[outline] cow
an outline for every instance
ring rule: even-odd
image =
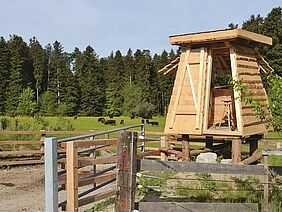
[[[150,122],[147,118],[146,120],[146,124],[150,124]]]
[[[149,123],[153,126],[159,126],[159,122],[155,121]]]
[[[100,117],[99,119],[98,117],[98,122],[105,123],[105,118],[104,117]]]
[[[145,123],[144,119],[142,119],[141,122],[143,125]]]
[[[135,117],[132,113],[130,116],[130,119],[134,119]]]
[[[123,118],[120,122],[120,125],[124,125],[124,121]]]
[[[116,125],[116,120],[107,120],[103,123],[106,125]]]

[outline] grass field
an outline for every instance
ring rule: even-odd
[[[116,120],[116,125],[105,125],[97,121],[99,117],[78,117],[76,120],[72,117],[42,117],[38,118],[28,117],[20,117],[14,118],[10,117],[6,117],[9,121],[9,125],[7,129],[10,130],[16,130],[16,119],[18,123],[18,129],[23,130],[38,130],[42,129],[51,130],[58,130],[59,127],[61,127],[61,130],[89,130],[100,131],[128,126],[141,124],[142,118],[129,119],[131,117],[121,116],[119,117],[115,117],[112,119]],[[162,132],[164,128],[165,121],[165,117],[159,116],[149,120],[151,121],[158,121],[160,126],[153,126],[146,123],[146,131],[151,131]],[[124,125],[121,125],[119,121],[124,120]],[[104,118],[109,119],[108,116]],[[1,119],[5,117],[0,117]]]

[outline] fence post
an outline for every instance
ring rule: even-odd
[[[182,145],[183,159],[181,160],[185,161],[190,162],[190,152],[189,139],[189,135],[185,134],[183,134],[182,137]]]
[[[232,163],[235,164],[239,164],[237,163],[241,162],[241,146],[242,142],[241,138],[239,139],[233,139],[232,142]]]
[[[141,135],[143,139],[142,143],[141,144],[141,152],[145,152],[145,124],[142,124],[141,127]]]
[[[77,148],[75,145],[75,141],[71,141],[67,143],[66,155],[67,169],[67,211],[70,212],[74,212],[78,211],[78,162],[77,157],[78,155]]]
[[[120,135],[119,141],[117,149],[117,157],[118,155],[117,164],[117,192],[115,206],[115,212],[130,212],[134,210],[135,194],[136,183],[137,157],[137,132],[129,132],[123,131]]]
[[[40,140],[42,143],[40,145],[40,150],[43,151],[44,151],[44,141],[46,137],[46,131],[44,130],[40,130],[41,134]],[[42,153],[41,158],[42,161],[44,159],[44,155]]]
[[[264,150],[265,150],[263,155],[263,159],[264,175],[263,181],[264,185],[264,199],[263,210],[264,212],[268,212],[269,210],[269,180],[268,171],[269,173],[268,166],[268,152],[267,154],[268,147],[268,141],[266,140],[264,140]]]
[[[167,149],[169,148],[169,145],[168,140],[166,136],[163,136],[159,139],[161,139],[160,142],[161,147]],[[168,159],[168,157],[166,153],[162,152],[161,153],[161,161],[167,161]]]
[[[45,138],[44,145],[44,149],[45,169],[45,211],[52,212],[57,212],[58,210],[58,177],[57,156],[57,138],[53,137],[49,138]]]

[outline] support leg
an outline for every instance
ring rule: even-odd
[[[232,163],[235,164],[239,164],[237,163],[241,162],[241,146],[242,142],[241,138],[239,139],[233,139],[232,142]]]

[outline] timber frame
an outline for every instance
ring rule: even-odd
[[[252,135],[265,134],[267,130],[267,121],[259,119],[252,104],[247,104],[242,100],[240,92],[232,86],[223,81],[227,81],[228,77],[236,82],[240,82],[250,93],[250,98],[255,98],[259,100],[264,110],[268,115],[268,99],[260,75],[261,71],[263,73],[271,72],[273,70],[262,57],[256,52],[255,47],[262,44],[267,45],[272,45],[272,39],[268,37],[258,34],[239,29],[229,29],[214,31],[170,36],[170,40],[171,44],[180,46],[182,50],[181,55],[158,72],[167,74],[176,70],[176,77],[166,119],[165,133],[172,134],[191,135],[244,137]]]

